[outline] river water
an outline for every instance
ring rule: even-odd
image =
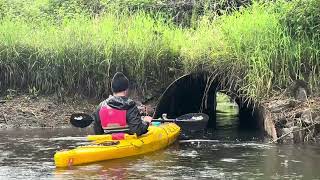
[[[53,162],[53,156],[55,151],[80,145],[87,144],[82,137],[93,132],[89,131],[83,131],[71,128],[56,129],[22,129],[0,130],[0,179],[169,179],[264,179],[320,179],[320,149],[319,145],[306,144],[298,145],[279,145],[269,144],[256,133],[252,132],[242,132],[235,129],[225,129],[212,131],[197,139],[187,140],[180,140],[169,148],[152,153],[139,156],[97,163],[75,167],[68,169],[56,169]]]

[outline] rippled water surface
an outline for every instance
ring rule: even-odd
[[[250,179],[320,179],[320,150],[319,145],[272,145],[262,141],[259,137],[254,134],[237,132],[236,130],[230,130],[214,131],[198,139],[188,140],[181,140],[167,149],[144,155],[122,159],[114,160],[75,167],[71,169],[56,169],[53,162],[53,158],[54,152],[61,149],[70,148],[88,143],[82,137],[92,132],[81,131],[76,129],[30,129],[28,130],[18,129],[12,130],[0,130],[0,179]]]

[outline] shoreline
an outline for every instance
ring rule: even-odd
[[[261,106],[262,106],[265,125],[265,129],[267,132],[267,134],[273,138],[272,142],[285,143],[290,143],[315,142],[320,142],[320,97],[313,97],[307,98],[303,100],[295,99],[288,97],[284,97],[280,98],[276,98],[268,100],[263,102]]]
[[[26,94],[18,94],[9,97],[5,96],[0,96],[0,129],[13,128],[64,128],[73,127],[69,122],[70,115],[78,112],[91,114],[96,108],[102,100],[91,98],[82,98],[78,96],[60,98],[55,95],[46,95],[34,96]],[[145,104],[148,108],[148,114],[152,114],[155,106],[153,100]],[[134,99],[138,106],[142,104],[140,100],[136,94],[133,94],[131,98]]]
[[[92,113],[100,102],[98,99],[94,99],[82,98],[78,96],[70,97],[66,97],[62,99],[54,95],[49,95],[33,96],[25,94],[21,94],[10,97],[8,100],[5,96],[0,96],[0,129],[31,128],[71,128],[72,126],[69,122],[70,115],[77,112]],[[289,97],[282,97],[280,98],[275,98],[262,102],[261,105],[265,124],[264,125],[267,136],[272,137],[273,141],[271,142],[285,143],[320,142],[320,97],[311,98],[306,101],[295,100]],[[155,101],[144,105],[151,107],[151,111],[155,106]],[[138,100],[139,96],[135,95],[133,99],[136,101],[138,105],[143,104]]]
[[[94,111],[96,104],[94,100],[86,99],[81,99],[78,97],[71,98],[67,97],[62,100],[53,95],[45,96],[40,96],[34,97],[27,95],[17,95],[8,100],[1,100],[0,111],[0,128],[58,128],[71,126],[69,124],[69,119],[70,115],[74,113],[79,112],[89,113]]]

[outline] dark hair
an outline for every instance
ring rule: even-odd
[[[111,84],[112,92],[115,93],[124,91],[128,89],[129,85],[129,81],[127,77],[121,72],[118,72],[113,76]]]

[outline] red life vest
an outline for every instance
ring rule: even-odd
[[[113,137],[113,139],[124,139],[124,133],[112,133],[115,132],[124,131],[128,130],[128,127],[126,121],[126,110],[119,110],[106,105],[107,106],[102,106],[99,111],[99,115],[102,128],[103,128],[105,133],[111,133]]]

